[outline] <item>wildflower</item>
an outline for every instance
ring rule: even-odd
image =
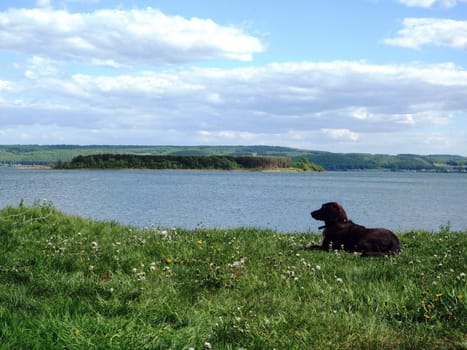
[[[463,299],[463,295],[462,294],[458,294],[457,296],[458,300],[462,300]]]
[[[239,261],[235,261],[229,264],[229,267],[233,269],[235,268],[239,268],[243,267],[246,261],[246,260],[247,259],[242,257]]]
[[[443,294],[442,293],[438,293],[434,295],[438,298],[439,298],[443,296]]]
[[[89,266],[89,271],[92,272],[94,271],[94,266],[92,265]]]
[[[431,316],[430,316],[426,313],[424,313],[424,318],[427,320],[431,318]]]
[[[165,260],[167,264],[172,264],[173,263],[173,259],[169,257],[170,258],[166,258]]]
[[[205,342],[204,345],[204,349],[207,350],[211,350],[212,348],[212,347],[211,343],[207,342]]]
[[[318,272],[321,268],[320,265],[316,265],[315,268]]]
[[[157,263],[153,262],[150,264],[150,271],[155,271],[156,269],[156,264]]]
[[[336,278],[336,282],[340,284],[344,283],[343,282],[343,279],[341,278]]]
[[[94,241],[90,243],[92,244],[91,245],[92,249],[97,250],[98,248],[98,243]]]
[[[203,244],[203,240],[198,240],[197,243],[198,245],[202,245]]]
[[[137,276],[138,280],[144,280],[146,279],[145,272],[140,272],[136,274],[138,275]]]

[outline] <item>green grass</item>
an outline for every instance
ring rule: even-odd
[[[103,223],[63,214],[48,204],[38,204],[31,207],[8,207],[0,211],[0,349],[202,349],[210,345],[215,349],[467,349],[466,274],[467,233],[450,232],[449,227],[442,227],[437,234],[418,231],[399,234],[404,249],[401,255],[389,258],[365,258],[342,252],[303,251],[303,245],[320,241],[320,236],[309,234],[279,234],[272,231],[246,228],[181,230],[152,228],[138,229],[110,222]]]

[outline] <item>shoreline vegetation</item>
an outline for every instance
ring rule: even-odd
[[[152,155],[114,154],[100,154],[98,155],[79,156],[72,159],[71,162],[59,162],[53,167],[56,169],[154,169],[161,170],[165,169],[186,170],[220,170],[233,171],[237,170],[262,171],[311,171],[320,172],[325,170],[321,167],[311,163],[305,158],[297,162],[293,162],[290,158],[286,157],[262,156],[186,156]]]
[[[403,249],[400,255],[384,258],[365,258],[340,251],[326,252],[304,250],[304,246],[321,241],[321,235],[308,233],[282,234],[269,230],[249,228],[223,229],[136,228],[112,222],[101,222],[64,214],[47,202],[39,202],[31,206],[6,207],[0,210],[0,320],[0,342],[2,348],[17,349],[240,349],[465,349],[467,345],[465,322],[467,318],[466,298],[467,232],[452,232],[448,226],[440,227],[439,232],[414,231],[398,233]]]
[[[452,172],[467,173],[467,157],[456,155],[427,155],[405,154],[393,155],[362,153],[336,153],[321,151],[306,150],[287,147],[271,146],[159,146],[91,145],[87,146],[67,145],[0,145],[0,166],[54,166],[60,162],[69,162],[74,158],[80,156],[111,154],[153,155],[168,156],[259,156],[288,157],[293,162],[299,162],[304,159],[323,168],[327,171],[338,171],[361,170],[436,172]]]

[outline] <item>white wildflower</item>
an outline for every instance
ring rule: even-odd
[[[233,262],[228,265],[229,267],[233,269],[234,268],[239,268],[243,267],[247,259],[243,257],[241,258],[239,259],[241,260],[235,261]]]

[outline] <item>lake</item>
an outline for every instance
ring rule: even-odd
[[[112,220],[140,227],[158,226],[167,228],[176,227],[190,228],[203,227],[229,228],[242,226],[268,228],[282,232],[317,232],[322,223],[312,219],[309,213],[329,201],[338,201],[344,206],[350,220],[369,227],[385,227],[397,232],[418,229],[436,231],[449,224],[452,230],[467,231],[467,174],[416,173],[408,172],[350,172],[294,173],[195,171],[102,170],[24,170],[9,168],[0,168],[0,208],[9,205],[18,205],[22,199],[26,205],[39,201],[51,201],[55,207],[65,212],[99,220]]]

